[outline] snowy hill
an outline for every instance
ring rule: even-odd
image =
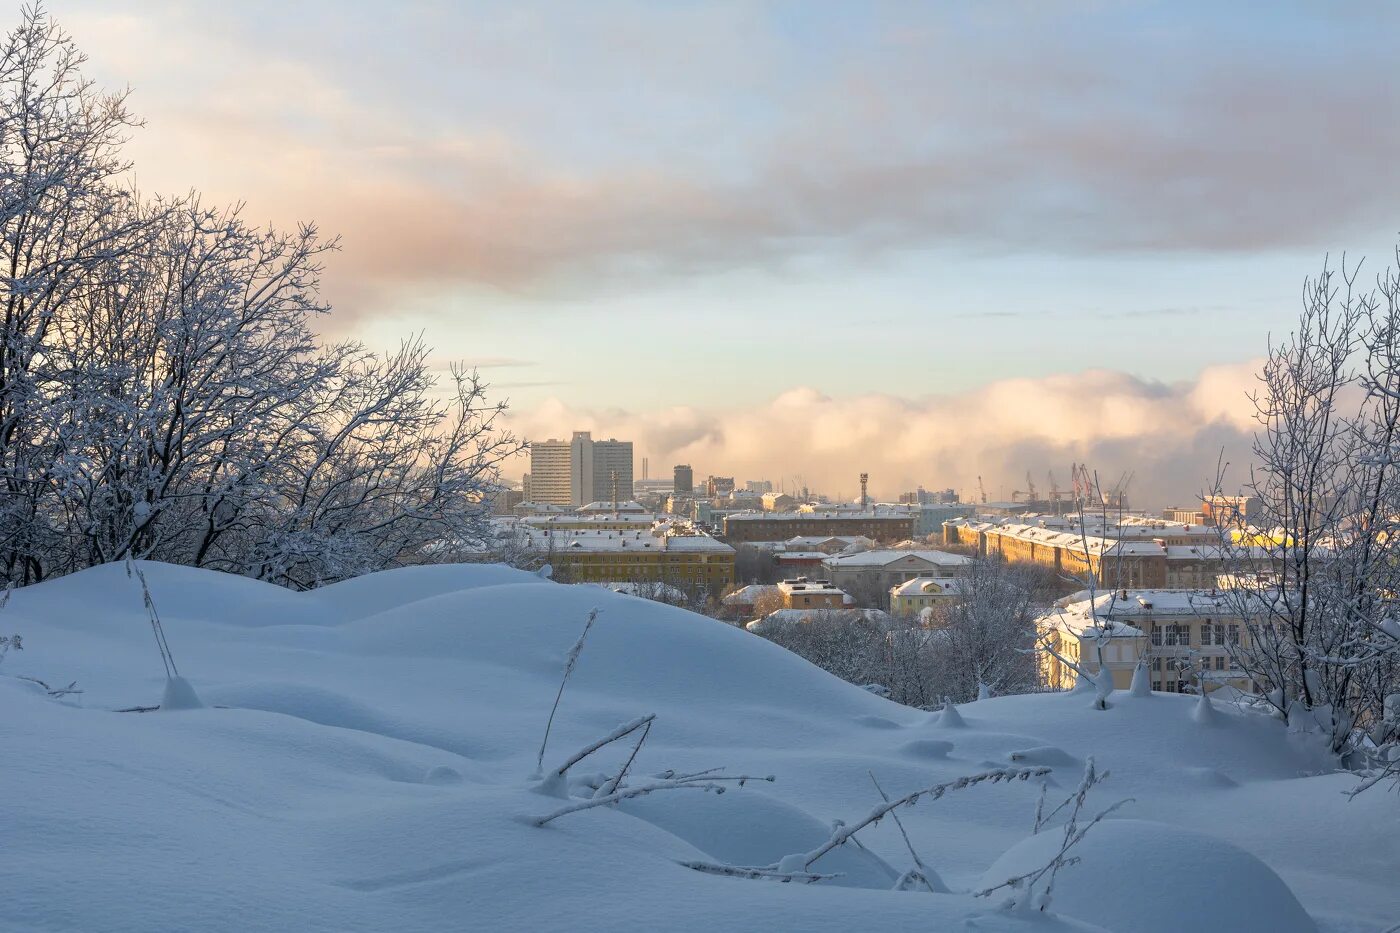
[[[191,568],[143,564],[176,662],[207,708],[143,713],[112,711],[159,703],[166,682],[137,582],[112,565],[16,591],[0,618],[0,634],[21,633],[25,649],[0,661],[0,930],[796,929],[1125,930],[1213,926],[1210,919],[1267,899],[1266,929],[1379,930],[1400,916],[1396,802],[1381,790],[1347,802],[1348,776],[1329,773],[1317,749],[1271,722],[1221,707],[1213,724],[1195,722],[1189,697],[1114,695],[1106,712],[1076,694],[1001,698],[960,706],[961,726],[892,703],[841,682],[759,637],[685,611],[591,587],[565,587],[498,566],[424,567],[381,573],[304,594]],[[1084,864],[1065,869],[1049,915],[1004,912],[1005,890],[989,898],[888,890],[911,861],[898,829],[886,819],[816,865],[842,877],[809,885],[717,877],[680,866],[685,860],[760,866],[821,845],[835,819],[856,822],[878,802],[869,771],[891,796],[994,767],[1049,766],[1052,801],[1074,790],[1089,754],[1113,774],[1090,798],[1090,815],[1123,797],[1136,798],[1083,842]],[[657,715],[632,775],[715,767],[777,779],[715,794],[679,789],[569,815],[541,827],[531,822],[568,802],[538,792],[534,760],[567,655],[592,607],[601,610],[566,689],[545,757],[547,767],[634,717]],[[898,812],[919,854],[955,892],[998,883],[996,873],[1041,857],[1029,835],[1039,789],[1034,781],[973,787]],[[570,776],[615,774],[631,747],[625,741],[592,757]],[[57,700],[16,674],[85,690]],[[1123,925],[1139,906],[1167,922]],[[1193,879],[1207,870],[1238,881],[1209,885]]]

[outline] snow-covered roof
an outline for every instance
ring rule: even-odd
[[[846,596],[845,592],[825,580],[810,580],[804,576],[800,578],[780,581],[777,585],[778,590],[787,595],[800,592],[805,595]]]
[[[636,501],[627,501],[619,502],[615,509],[611,501],[594,501],[575,510],[585,514],[601,512],[640,513],[650,512],[646,508]]]
[[[777,585],[767,584],[749,584],[734,591],[724,596],[721,601],[724,605],[733,606],[753,605],[757,600],[769,595],[774,595],[778,593]]]
[[[946,594],[957,594],[961,588],[961,579],[953,577],[918,577],[902,582],[891,589],[892,596],[916,596]]]
[[[883,567],[901,560],[912,558],[939,566],[952,567],[961,566],[970,563],[970,557],[932,549],[910,549],[900,550],[884,548],[849,554],[842,554],[829,557],[823,562],[830,568],[848,569],[866,567]]]
[[[906,511],[882,510],[849,511],[830,509],[819,511],[777,512],[759,512],[749,511],[732,514],[727,517],[729,521],[814,521],[838,519],[847,520],[911,520],[912,514]]]
[[[707,535],[658,535],[649,530],[614,530],[567,528],[555,529],[546,534],[544,530],[526,526],[517,532],[525,537],[524,545],[542,551],[602,552],[621,551],[630,549],[647,551],[734,553],[732,547]]]
[[[752,632],[759,633],[778,626],[809,623],[815,619],[834,621],[838,623],[852,624],[867,623],[887,627],[892,623],[892,619],[887,612],[876,609],[857,609],[853,608],[827,609],[781,609],[746,624],[746,628]]]

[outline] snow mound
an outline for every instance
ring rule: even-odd
[[[902,752],[913,757],[924,758],[947,758],[954,748],[954,743],[948,741],[929,739],[921,739],[908,742],[899,748]]]
[[[1215,699],[1216,723],[1204,729],[1190,717],[1194,697],[1164,694],[1095,711],[1081,693],[989,698],[947,714],[961,729],[838,680],[768,641],[681,609],[488,565],[405,568],[299,594],[230,575],[143,563],[173,655],[207,707],[196,714],[117,714],[153,703],[167,684],[138,585],[120,566],[101,567],[15,591],[2,619],[26,641],[0,669],[0,797],[7,801],[0,847],[0,930],[433,931],[468,922],[477,929],[750,930],[761,917],[804,931],[883,929],[977,929],[987,933],[1083,929],[1067,901],[1055,900],[1056,918],[1006,914],[984,898],[888,890],[912,865],[902,834],[890,819],[869,827],[816,865],[843,878],[804,886],[720,877],[685,867],[700,861],[763,866],[811,851],[840,819],[853,826],[881,800],[871,776],[892,799],[1033,753],[1049,765],[1056,799],[1075,786],[1087,756],[1112,775],[1103,803],[1132,794],[1136,816],[1209,832],[1264,858],[1329,929],[1383,929],[1400,911],[1392,796],[1343,797],[1353,779],[1330,773],[1314,742],[1291,742],[1281,724]],[[677,790],[533,823],[564,803],[533,792],[529,779],[565,661],[592,609],[600,611],[564,693],[544,757],[549,768],[625,722],[655,713],[648,739],[628,771],[630,782],[671,770],[776,776],[776,781],[711,794]],[[971,787],[899,812],[919,857],[954,889],[973,890],[979,875],[1027,831],[1041,788],[1036,781]],[[574,803],[624,766],[633,745],[619,742],[570,772]],[[1186,883],[1145,871],[1140,874],[1198,912],[1195,928],[1219,927]],[[58,702],[29,678],[83,689]]]
[[[1133,819],[1109,819],[1095,826],[1072,851],[1082,861],[1061,871],[1056,878],[1051,910],[1111,929],[1136,933],[1174,933],[1191,929],[1268,931],[1272,933],[1317,933],[1317,927],[1287,885],[1257,857],[1218,838],[1167,824]],[[980,886],[988,888],[1044,866],[1058,850],[1063,836],[1053,827],[1012,847],[983,874]]]
[[[191,685],[183,677],[173,676],[167,679],[160,707],[161,711],[169,711],[201,709],[205,706]]]
[[[1021,749],[1010,752],[1007,757],[1010,762],[1021,766],[1038,765],[1066,767],[1077,767],[1081,764],[1079,760],[1061,748],[1054,746],[1038,746],[1031,748]]]

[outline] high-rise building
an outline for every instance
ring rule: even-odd
[[[772,482],[767,480],[747,480],[745,484],[746,491],[759,494],[771,493],[773,490]]]
[[[574,432],[571,441],[553,439],[531,443],[530,495],[533,502],[576,507],[597,501],[611,501],[613,494],[613,475],[616,474],[618,501],[629,501],[633,494],[633,443],[618,440],[594,441],[590,432]]]
[[[629,501],[633,495],[633,442],[610,439],[592,441],[592,469],[591,492],[581,505],[593,501],[611,501],[614,497],[613,475],[616,475],[616,497],[619,502]]]
[[[689,496],[694,492],[694,474],[691,466],[687,464],[674,466],[674,477],[673,490],[676,495]]]
[[[550,439],[545,441],[532,442],[530,446],[530,465],[529,502],[567,506],[574,503],[571,493],[571,444],[567,441]]]

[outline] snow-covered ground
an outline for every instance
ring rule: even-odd
[[[112,711],[160,702],[166,683],[137,583],[114,565],[18,591],[0,615],[0,634],[21,633],[25,649],[0,661],[0,675],[30,675],[57,686],[76,680],[85,693],[56,700],[18,676],[0,676],[0,929],[33,930],[964,930],[1155,929],[1376,931],[1400,920],[1400,802],[1382,789],[1348,802],[1349,776],[1331,773],[1308,742],[1263,719],[1224,709],[1211,725],[1193,719],[1191,697],[1113,695],[1109,711],[1095,711],[1085,694],[1006,697],[960,706],[961,728],[847,685],[758,637],[681,610],[592,587],[562,586],[498,566],[423,567],[378,574],[301,595],[250,580],[150,563],[144,567],[177,663],[206,708],[142,713]],[[1083,862],[1061,873],[1050,916],[1002,911],[1004,898],[888,890],[910,861],[897,828],[887,818],[814,866],[843,877],[811,886],[718,877],[679,866],[686,859],[762,865],[820,845],[837,819],[855,822],[878,802],[869,771],[891,796],[994,766],[1048,764],[1053,801],[1077,786],[1088,754],[1112,776],[1091,794],[1090,811],[1134,797],[1082,843]],[[723,765],[731,772],[777,776],[721,795],[681,789],[532,825],[564,802],[534,788],[535,756],[565,658],[592,607],[601,610],[564,695],[545,761],[550,764],[635,716],[657,714],[632,776]],[[899,812],[918,852],[956,893],[1043,862],[1048,836],[1029,839],[1038,786],[1020,783],[977,786]],[[575,773],[615,772],[628,749],[616,746],[579,766]]]

